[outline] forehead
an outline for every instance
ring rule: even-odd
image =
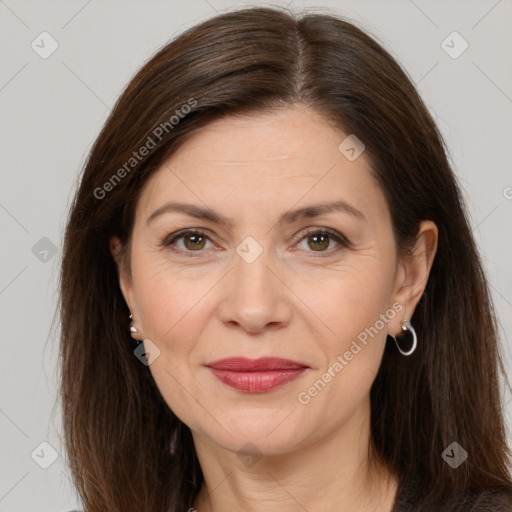
[[[290,108],[257,113],[249,115],[226,116],[211,123],[187,141],[170,159],[172,163],[198,160],[213,167],[228,167],[233,168],[257,166],[263,174],[267,168],[273,171],[277,168],[291,176],[296,176],[298,171],[305,166],[300,164],[305,160],[311,163],[325,158],[330,153],[337,156],[339,143],[345,137],[344,133],[333,126],[317,113],[303,106],[295,106]]]
[[[246,211],[255,209],[264,214],[281,213],[295,205],[300,206],[328,200],[344,200],[371,216],[382,217],[387,207],[382,193],[370,171],[369,163],[364,153],[354,160],[349,160],[339,147],[347,137],[346,133],[331,124],[316,112],[301,106],[249,116],[226,116],[207,125],[187,140],[150,178],[141,195],[138,206],[139,213],[146,218],[156,209],[171,200],[185,201],[223,211],[242,219]]]

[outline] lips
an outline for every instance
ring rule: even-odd
[[[240,391],[258,393],[269,391],[294,380],[302,375],[309,367],[305,364],[287,359],[266,357],[254,360],[243,358],[229,358],[216,361],[206,365],[219,380],[225,384]]]
[[[290,370],[302,368],[307,368],[307,365],[287,359],[267,357],[254,360],[241,357],[235,358],[228,358],[220,360],[207,364],[208,367],[220,370],[228,370],[242,372],[272,371],[281,370]]]

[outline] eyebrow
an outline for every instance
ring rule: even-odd
[[[315,218],[327,214],[335,212],[343,212],[357,219],[367,222],[365,215],[360,211],[343,200],[335,201],[306,206],[298,209],[288,211],[281,215],[276,225],[291,224],[299,220]],[[153,212],[146,220],[147,225],[157,217],[165,213],[174,212],[182,213],[198,219],[205,220],[229,228],[233,226],[233,221],[228,218],[222,216],[209,208],[205,208],[190,204],[170,201],[165,204]]]

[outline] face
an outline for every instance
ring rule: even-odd
[[[380,365],[387,333],[398,334],[400,321],[406,316],[399,294],[405,276],[398,261],[388,207],[383,194],[372,175],[364,152],[353,161],[337,147],[348,136],[304,106],[250,117],[227,117],[211,124],[192,137],[148,180],[137,203],[131,250],[131,272],[121,271],[121,288],[141,335],[159,348],[161,354],[148,366],[167,404],[193,432],[234,453],[247,443],[253,443],[262,454],[281,454],[303,447],[333,432],[368,412],[370,388]],[[296,362],[302,369],[284,369],[282,360],[256,377],[254,372],[212,370],[208,365],[224,358],[280,358]],[[342,206],[321,212],[306,208],[335,202]],[[190,205],[188,212],[173,208],[171,202]],[[215,215],[199,216],[204,208]]]

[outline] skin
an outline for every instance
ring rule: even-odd
[[[296,106],[255,116],[230,116],[208,125],[182,145],[147,182],[137,204],[128,266],[121,256],[119,239],[111,238],[111,251],[118,265],[120,287],[133,316],[137,339],[150,339],[161,351],[149,368],[167,404],[190,429],[206,482],[193,505],[197,511],[299,511],[391,511],[398,482],[393,470],[377,459],[372,465],[367,457],[370,437],[370,389],[380,365],[388,333],[399,335],[402,318],[410,319],[426,285],[437,246],[437,227],[430,221],[422,222],[413,255],[398,258],[388,208],[383,193],[371,174],[365,153],[350,162],[337,148],[347,135],[305,106]],[[254,358],[274,355],[308,364],[309,369],[297,379],[267,393],[243,393],[220,382],[204,364],[233,355]],[[375,324],[395,303],[403,308],[379,330],[325,387],[305,405],[298,401],[298,394],[309,389],[365,329]],[[340,211],[284,225],[276,223],[281,214],[289,210],[340,198],[364,214],[365,220]],[[146,220],[169,200],[207,207],[232,220],[231,228],[173,211]],[[250,264],[237,254],[236,247],[250,235],[264,251]],[[161,243],[169,235],[185,228],[205,229],[207,238],[182,237],[169,246]],[[331,237],[315,238],[315,229],[332,228],[351,242],[346,248]]]

